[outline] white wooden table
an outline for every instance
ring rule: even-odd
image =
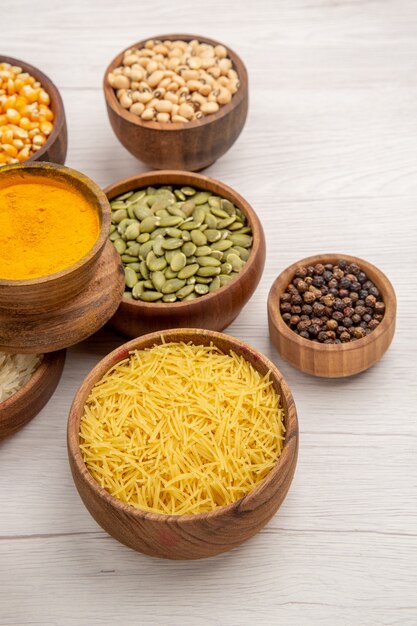
[[[106,330],[68,351],[64,376],[48,406],[25,429],[0,445],[0,625],[30,626],[165,625],[169,626],[314,625],[417,625],[417,454],[415,355],[417,331],[416,241],[417,227],[417,2],[412,0],[286,0],[212,0],[206,3],[157,0],[148,3],[119,0],[57,2],[21,0],[2,0],[0,52],[23,59],[43,69],[62,90],[69,126],[68,165],[88,174],[102,185],[145,169],[116,140],[107,121],[101,85],[103,70],[118,50],[142,38],[166,32],[202,33],[231,45],[246,62],[250,79],[250,116],[240,140],[206,172],[238,189],[256,208],[266,231],[268,254],[263,280],[251,301],[228,331],[259,348],[281,368],[294,393],[300,420],[300,457],[295,479],[285,503],[269,525],[249,543],[228,554],[200,562],[168,562],[151,559],[129,550],[106,535],[87,513],[73,485],[66,456],[66,419],[71,400],[83,378],[98,360],[121,341]],[[272,279],[288,264],[307,255],[326,251],[343,252],[365,257],[385,271],[396,288],[399,304],[397,332],[390,350],[375,368],[351,380],[329,381],[306,377],[283,362],[269,342],[265,302]]]

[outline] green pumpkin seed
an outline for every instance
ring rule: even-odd
[[[224,219],[230,218],[229,217],[228,213],[222,210],[221,208],[211,207],[211,212],[214,216]]]
[[[160,218],[160,219],[164,217],[171,217],[167,210],[163,209],[164,210],[159,210],[154,212],[154,214],[155,216]]]
[[[127,287],[131,288],[135,287],[134,286],[138,281],[138,277],[135,271],[129,267],[125,267],[124,269],[125,279],[125,283]]]
[[[210,207],[219,208],[221,208],[221,198],[217,196],[213,196],[213,195],[208,199],[208,203]]]
[[[233,246],[233,242],[227,239],[222,239],[218,241],[213,243],[211,247],[212,249],[213,250],[218,251],[222,251],[222,252],[227,250]]]
[[[142,260],[146,259],[147,256],[150,251],[153,250],[153,241],[149,240],[140,246],[139,258],[143,259]]]
[[[187,186],[185,186],[181,188],[181,192],[186,196],[193,196],[196,194],[196,190],[191,187]]]
[[[165,237],[166,233],[166,229],[164,228],[158,227],[150,234],[150,238],[152,239],[156,239],[158,237]]]
[[[188,265],[187,265],[182,269],[178,272],[178,278],[181,279],[188,279],[194,275],[196,273],[200,266],[196,263]]]
[[[200,295],[204,295],[208,293],[209,291],[209,286],[205,284],[196,284],[195,287],[195,292]]]
[[[206,245],[202,245],[204,246],[198,246],[196,249],[195,253],[196,257],[207,256],[211,255],[212,251],[211,247]]]
[[[140,249],[141,245],[135,241],[134,242],[130,241],[129,240],[128,245],[127,254],[132,255],[138,257],[140,252]]]
[[[121,260],[125,263],[137,262],[138,259],[135,256],[127,254],[123,254],[122,256],[121,254]]]
[[[143,189],[135,192],[128,196],[129,200],[129,204],[135,203],[136,202],[140,200],[146,196],[146,191]],[[120,197],[123,198],[123,196]]]
[[[150,216],[148,217],[147,217],[141,222],[140,227],[141,233],[150,233],[155,230],[155,229],[159,224],[159,218],[154,216]]]
[[[144,284],[145,289],[152,290],[154,290],[154,286],[152,281],[149,279],[145,281]]]
[[[132,291],[132,295],[134,299],[139,299],[144,290],[144,281],[140,281],[134,286]]]
[[[220,231],[215,229],[207,229],[204,233],[208,241],[212,243],[217,241],[221,239],[222,235]]]
[[[162,288],[166,281],[165,274],[161,271],[154,271],[156,272],[152,272],[150,278],[156,291],[161,291]]]
[[[184,298],[194,291],[194,285],[192,284],[188,284],[186,285],[176,292],[176,296],[180,299]]]
[[[193,220],[199,226],[203,223],[206,213],[203,207],[201,206],[197,206],[195,210],[194,210],[192,214]]]
[[[232,215],[236,213],[236,209],[233,203],[230,201],[226,199],[221,199],[220,204],[223,211],[224,211],[230,215]]]
[[[177,272],[184,268],[187,262],[187,258],[183,252],[177,252],[173,257],[170,264],[172,271]]]
[[[219,275],[217,276],[215,276],[211,282],[209,288],[209,290],[211,293],[215,291],[219,288],[221,287],[220,279]]]
[[[174,192],[175,195],[179,200],[184,201],[186,200],[186,196],[185,195],[180,189],[176,189]]]
[[[180,229],[173,227],[167,227],[166,230],[166,236],[170,237],[171,238],[182,238],[183,231],[180,230]]]
[[[163,296],[164,295],[160,292],[154,291],[144,291],[139,297],[141,301],[148,302],[153,302],[158,300],[162,298]]]
[[[234,234],[246,234],[251,233],[251,228],[247,226],[243,226],[243,227],[233,233]]]
[[[128,216],[127,210],[125,208],[121,208],[117,210],[116,210],[114,214],[112,216],[112,222],[116,224],[118,224],[123,220],[127,218]]]
[[[125,291],[123,294],[123,298],[128,300],[132,300],[133,298],[132,293],[129,291]]]
[[[140,264],[140,273],[143,279],[148,279],[150,275],[150,273],[145,260],[142,260]]]
[[[195,205],[201,205],[206,203],[211,195],[211,192],[203,191],[201,191],[194,194],[193,198],[193,202],[194,200]]]
[[[210,255],[211,257],[220,261],[223,260],[224,254],[224,253],[218,250],[213,250]]]
[[[175,205],[169,206],[168,209],[167,209],[170,214],[173,215],[180,217],[183,219],[187,218],[186,217],[186,214],[182,211],[181,206],[180,208],[177,204]]]
[[[174,227],[182,223],[183,219],[181,217],[167,214],[166,216],[161,217],[160,222],[160,226],[163,227]]]
[[[167,262],[165,258],[166,257],[157,257],[152,250],[151,250],[146,257],[146,264],[150,271],[159,271],[163,270],[167,266]]]
[[[186,242],[191,240],[191,236],[189,231],[182,231],[181,236],[184,242],[185,240]]]
[[[188,301],[193,300],[198,298],[197,294],[193,293],[191,293],[182,300],[184,303],[184,301]]]
[[[173,250],[171,251],[165,251],[165,257],[167,261],[168,264],[170,264],[174,255],[176,254],[177,250]]]
[[[196,283],[198,284],[202,284],[209,285],[212,281],[212,277],[206,277],[196,276]]]
[[[128,264],[127,263],[126,267],[129,267],[135,271],[135,272],[140,273],[140,263],[138,262],[133,262]]]
[[[198,257],[197,262],[201,267],[220,267],[221,264],[219,260],[210,256],[200,256],[202,257]]]
[[[143,243],[148,242],[150,238],[150,234],[148,233],[142,233],[137,237],[137,241],[142,244]]]
[[[161,236],[159,236],[154,239],[152,243],[153,245],[153,251],[155,255],[159,256],[163,256],[165,252],[163,248],[163,246],[164,238]]]
[[[118,231],[117,230],[115,231],[109,235],[109,240],[113,242],[119,238],[120,238],[120,235]]]
[[[235,245],[242,246],[240,247],[246,248],[251,247],[253,238],[250,236],[246,234],[238,234],[232,233],[229,237],[229,238],[233,243]]]
[[[223,286],[229,282],[232,278],[230,275],[224,274],[219,274],[218,279],[219,277],[220,285]]]
[[[117,210],[126,208],[126,206],[122,198],[123,197],[121,197],[116,200],[110,202],[111,209],[116,212]]]
[[[110,225],[109,234],[111,234],[117,230],[115,225],[113,224]]]
[[[191,216],[195,208],[195,204],[192,200],[188,200],[182,204],[181,209],[184,215],[187,217]]]
[[[223,274],[230,274],[232,271],[232,265],[229,263],[226,262],[221,264],[221,270]]]
[[[183,243],[182,239],[177,238],[173,238],[171,239],[164,239],[162,245],[165,250],[173,250],[178,248],[182,246],[184,244]]]
[[[238,230],[242,227],[242,223],[241,221],[237,219],[235,222],[228,227],[229,231],[234,232]]]
[[[232,267],[233,271],[239,272],[242,268],[244,264],[244,263],[238,255],[231,253],[229,254],[228,254],[226,258],[226,262],[230,264]]]
[[[201,225],[202,224],[193,220],[189,221],[185,220],[180,226],[181,230],[191,231],[200,227]]]
[[[220,274],[221,269],[219,267],[203,266],[202,268],[201,266],[197,272],[198,277],[199,276],[205,277],[214,276]]]
[[[207,213],[205,217],[204,222],[207,226],[207,227],[211,229],[215,229],[217,225],[217,218],[211,213]]]
[[[140,233],[140,230],[139,223],[135,222],[135,223],[129,225],[126,230],[125,232],[125,236],[127,240],[136,240]]]
[[[126,218],[121,221],[118,226],[117,229],[121,236],[123,236],[124,235],[126,230],[130,224],[135,223],[136,223],[136,220],[131,220],[133,219]]]
[[[121,255],[126,251],[126,246],[127,248],[125,241],[119,237],[113,242],[115,249],[116,247],[117,252]]]
[[[195,253],[197,248],[195,244],[193,242],[189,241],[189,242],[184,243],[182,247],[182,251],[185,255],[187,257],[191,256]]]
[[[196,246],[202,246],[206,244],[207,242],[207,238],[205,234],[199,230],[195,229],[190,232],[191,240]]]
[[[167,280],[177,278],[178,274],[178,272],[173,271],[169,266],[165,271],[165,276]]]
[[[152,211],[148,208],[141,205],[136,205],[131,207],[136,218],[141,221],[147,218],[147,217],[151,217],[153,216]]]
[[[165,294],[162,299],[163,302],[168,303],[174,303],[177,299],[177,294],[173,293],[171,294]]]
[[[217,226],[220,230],[221,229],[227,228],[236,221],[236,216],[231,216],[224,219],[219,220],[217,224]]]
[[[250,255],[250,250],[243,248],[239,246],[235,246],[229,250],[232,252],[236,253],[245,262],[247,261]]]
[[[188,284],[190,285],[194,285],[196,282],[196,277],[194,276],[192,276],[186,280],[188,286]]]
[[[168,207],[171,202],[170,202],[168,198],[165,194],[163,195],[159,195],[156,199],[152,205],[152,210],[155,215],[157,211],[164,210]]]
[[[162,289],[162,293],[165,294],[173,293],[178,292],[181,288],[185,286],[185,280],[181,280],[177,278],[174,278],[170,280],[167,280],[165,284]]]

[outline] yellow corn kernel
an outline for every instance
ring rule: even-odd
[[[13,138],[13,134],[12,130],[7,129],[1,133],[0,139],[0,143],[4,144],[8,144],[12,142]]]
[[[29,130],[31,127],[31,123],[28,117],[21,117],[19,124],[20,128],[21,128],[25,130]]]
[[[39,134],[37,135],[35,135],[32,140],[33,146],[42,146],[44,145],[46,140],[45,137]]]
[[[20,151],[17,156],[18,160],[21,162],[29,158],[30,154],[30,148],[27,146],[20,150]]]
[[[18,151],[24,148],[24,142],[20,139],[14,139],[12,144]]]
[[[49,105],[50,103],[50,97],[48,93],[41,89],[37,99],[40,104]]]
[[[16,157],[18,153],[18,151],[16,147],[11,144],[3,144],[2,148],[4,152],[8,155],[12,157]]]
[[[8,163],[8,156],[0,150],[0,165],[3,165]]]
[[[20,114],[19,113],[16,109],[12,108],[8,108],[6,111],[6,115],[9,122],[13,124],[18,124],[21,118]]]
[[[48,121],[42,121],[40,125],[40,129],[43,134],[46,135],[50,135],[53,129],[53,125]]]

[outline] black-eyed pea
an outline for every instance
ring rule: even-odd
[[[143,103],[139,102],[134,102],[129,109],[129,111],[135,115],[140,116],[141,116],[145,109],[145,105]]]
[[[220,59],[224,59],[227,55],[227,50],[223,45],[219,44],[214,47],[214,54]]]
[[[179,123],[189,122],[188,121],[188,119],[180,115],[176,114],[177,115],[173,115],[171,119],[172,119],[172,122]]]
[[[153,119],[155,114],[155,110],[151,107],[146,109],[145,110],[142,114],[140,118],[146,121],[149,121]]]
[[[232,94],[228,88],[224,87],[219,89],[219,94],[217,97],[217,103],[223,105],[227,104],[231,102],[232,96]]]
[[[151,88],[155,88],[161,81],[164,77],[164,72],[160,70],[157,70],[153,72],[148,77],[147,81],[149,85]]]
[[[179,115],[187,119],[190,119],[194,114],[194,110],[192,106],[186,103],[184,103],[180,105],[179,110]]]
[[[128,89],[130,85],[130,82],[128,77],[123,75],[116,75],[113,80],[113,84],[111,86],[116,89]]]

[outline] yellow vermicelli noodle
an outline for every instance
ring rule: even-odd
[[[180,343],[164,343],[149,349],[136,351],[116,365],[94,386],[86,403],[80,426],[80,446],[85,463],[95,480],[113,496],[137,508],[165,514],[185,514],[206,512],[235,501],[252,490],[272,469],[283,449],[285,432],[283,410],[269,375],[261,376],[244,358],[233,353],[224,354],[217,347]]]

